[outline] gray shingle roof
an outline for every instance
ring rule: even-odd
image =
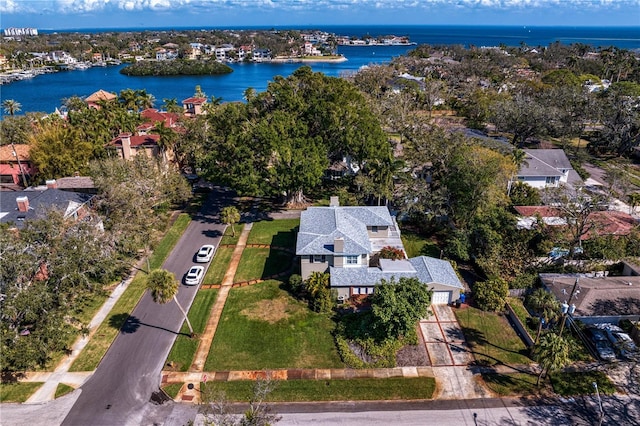
[[[408,260],[416,270],[421,281],[430,284],[435,283],[462,289],[463,286],[449,261],[424,256],[412,258]]]
[[[382,279],[389,281],[394,277],[396,281],[403,277],[410,278],[417,277],[419,281],[427,285],[436,284],[462,289],[464,288],[449,261],[423,256],[401,261],[393,261],[381,262],[382,268],[371,267],[351,268],[330,268],[330,281],[332,287],[371,286],[379,284]]]
[[[344,207],[311,207],[301,213],[300,226],[297,239],[296,250],[296,255],[306,255],[311,254],[322,255],[333,254],[335,238],[344,238],[344,253],[354,255],[367,254],[372,252],[371,244],[368,235],[367,226],[393,226],[394,222],[387,207],[381,206],[368,207],[364,206]]]
[[[42,191],[25,191],[3,192],[0,196],[0,222],[6,223],[13,222],[17,228],[21,228],[25,221],[35,219],[44,216],[47,210],[54,208],[60,210],[65,214],[69,214],[91,199],[94,195],[65,191],[57,189],[47,189]],[[17,203],[16,199],[25,196],[29,199],[29,210],[26,212],[20,212],[17,207]]]
[[[526,156],[525,161],[520,168],[517,176],[541,176],[545,177],[558,176],[562,176],[561,169],[569,170],[573,169],[566,155],[562,149],[525,149]]]

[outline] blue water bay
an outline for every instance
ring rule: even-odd
[[[164,99],[175,99],[179,101],[193,95],[198,84],[207,95],[222,98],[223,102],[242,101],[245,90],[250,87],[259,92],[264,91],[276,75],[288,76],[303,64],[297,63],[274,64],[270,63],[253,64],[231,64],[234,73],[217,76],[135,77],[119,74],[122,66],[96,67],[84,70],[61,72],[41,75],[31,79],[14,82],[0,87],[1,99],[14,99],[22,105],[22,112],[34,111],[51,112],[61,105],[64,99],[74,96],[84,97],[100,89],[117,93],[125,89],[144,89],[156,98],[156,106],[161,106]],[[444,45],[457,44],[467,46],[496,46],[503,44],[510,46],[545,46],[555,42],[567,44],[581,43],[598,47],[614,46],[627,49],[640,49],[640,28],[513,27],[425,26],[335,26],[316,28],[332,33],[360,37],[365,35],[378,36],[391,35],[408,36],[410,40],[419,44]],[[354,72],[366,65],[389,62],[392,58],[405,54],[416,46],[364,46],[360,47],[344,46],[337,50],[349,60],[336,63],[318,62],[309,64],[314,71],[322,72],[330,76],[339,76]],[[87,29],[80,31],[90,32],[105,31]]]

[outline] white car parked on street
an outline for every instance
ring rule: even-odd
[[[203,245],[199,250],[196,255],[196,261],[200,263],[206,263],[210,261],[215,251],[215,246],[213,245]]]
[[[199,266],[193,265],[187,273],[185,277],[185,285],[198,285],[201,281],[203,277],[204,271],[204,266]]]

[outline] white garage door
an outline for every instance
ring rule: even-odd
[[[432,304],[448,304],[451,300],[451,292],[441,291],[435,291],[433,294],[432,300]]]

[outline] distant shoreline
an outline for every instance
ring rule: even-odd
[[[310,63],[317,62],[338,63],[343,62],[348,60],[345,56],[340,55],[338,56],[322,56],[300,57],[276,57],[271,59],[270,62],[275,63]]]

